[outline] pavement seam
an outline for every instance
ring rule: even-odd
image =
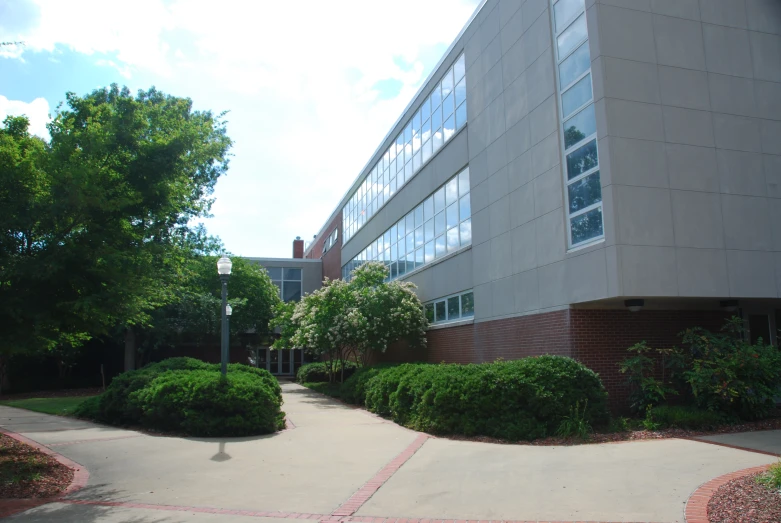
[[[47,455],[55,459],[63,465],[73,470],[74,474],[73,478],[69,486],[62,492],[52,497],[36,499],[5,499],[0,506],[0,518],[5,517],[45,504],[60,501],[66,496],[74,493],[82,489],[87,485],[89,478],[89,472],[84,466],[64,456],[49,448],[18,433],[14,432],[0,426],[0,432],[22,443],[26,444]]]
[[[430,437],[425,434],[419,434],[413,442],[407,447],[353,494],[349,499],[330,514],[333,517],[338,516],[340,517],[351,516],[356,512],[416,453]]]
[[[776,457],[781,457],[781,454],[762,450],[725,443],[714,441],[702,439],[695,437],[680,437],[679,439],[714,445],[739,450],[751,452]]]
[[[687,501],[684,511],[684,516],[686,523],[709,523],[707,508],[710,500],[718,488],[732,480],[737,479],[751,474],[767,471],[770,465],[761,465],[728,473],[713,479],[703,484],[694,491]]]
[[[113,437],[97,438],[91,439],[77,440],[62,442],[52,443],[45,445],[48,447],[55,447],[64,446],[87,443],[106,441],[110,441],[126,439],[142,437],[146,434],[134,434],[132,435],[119,436]]]

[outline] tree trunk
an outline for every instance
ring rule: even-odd
[[[127,326],[125,334],[124,371],[135,370],[136,348],[135,345],[135,334],[132,328]]]
[[[7,392],[10,388],[9,362],[10,358],[2,357],[0,360],[0,394]]]

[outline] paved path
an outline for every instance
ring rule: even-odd
[[[699,485],[721,474],[776,461],[772,456],[695,441],[667,440],[570,447],[542,447],[473,443],[426,437],[356,409],[350,408],[296,385],[284,383],[285,410],[296,427],[270,436],[234,439],[210,439],[158,437],[0,406],[0,426],[48,446],[90,470],[88,486],[57,503],[48,504],[9,518],[12,522],[145,523],[282,521],[297,518],[378,522],[385,518],[472,520],[682,522],[684,502]],[[764,434],[767,441],[781,441],[781,430]],[[754,434],[736,440],[753,444]]]

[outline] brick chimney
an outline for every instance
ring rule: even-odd
[[[304,241],[298,235],[293,242],[293,258],[299,259],[304,257]]]

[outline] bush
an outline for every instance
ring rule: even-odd
[[[302,365],[296,373],[296,381],[299,383],[307,383],[328,382],[332,381],[329,376],[328,367],[325,362],[316,362]],[[352,361],[344,361],[344,380],[346,381],[358,368],[357,364]],[[342,366],[338,361],[333,363],[334,369],[334,377],[337,382],[342,379]]]
[[[161,374],[145,387],[132,393],[129,399],[142,413],[140,421],[143,426],[164,431],[181,431],[192,436],[244,436],[270,433],[284,427],[284,415],[280,410],[280,400],[262,379],[250,372],[231,372],[224,379],[220,373],[211,370],[174,371]]]
[[[191,358],[172,358],[116,376],[103,394],[82,403],[75,411],[76,416],[118,425],[142,425],[150,428],[187,433],[193,435],[234,436],[268,433],[283,422],[281,389],[277,380],[268,371],[241,364],[228,364],[227,381],[221,380],[220,365],[207,363]]]
[[[345,401],[353,404],[364,405],[366,401],[366,383],[372,378],[379,374],[382,370],[397,366],[397,364],[388,364],[386,363],[373,366],[362,367],[357,369],[350,378],[345,380],[341,387],[341,398]]]
[[[658,428],[676,428],[696,430],[709,429],[724,423],[723,417],[717,413],[688,406],[658,406],[648,410],[647,413],[648,426],[654,426]]]
[[[446,364],[437,365],[421,364],[407,364],[379,369],[376,374],[365,379],[365,404],[369,410],[392,419],[413,429],[442,434],[482,435],[511,440],[529,440],[553,434],[561,423],[579,405],[583,406],[582,419],[590,426],[605,425],[609,418],[606,401],[608,396],[597,374],[572,359],[554,356],[543,356],[513,361],[468,365]]]
[[[769,466],[768,471],[757,477],[757,482],[775,490],[781,490],[781,461],[778,462]]]

